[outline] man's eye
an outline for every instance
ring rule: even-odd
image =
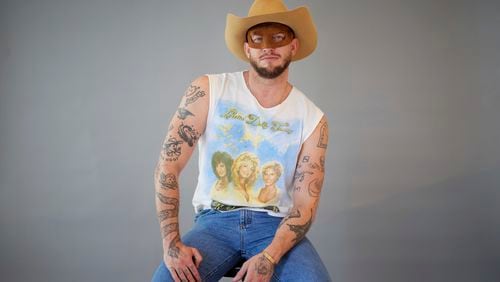
[[[284,40],[285,39],[285,35],[283,34],[278,34],[273,36],[273,40],[276,42],[280,42]]]
[[[255,43],[261,43],[262,41],[262,37],[258,36],[254,36],[253,38],[252,36],[252,41]]]

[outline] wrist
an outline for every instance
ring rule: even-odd
[[[277,262],[268,252],[264,250],[265,251],[262,251],[263,256],[270,262],[275,266],[276,266]]]
[[[276,248],[270,246],[268,247],[262,251],[262,254],[271,262],[275,265],[278,264],[283,254],[281,251]]]

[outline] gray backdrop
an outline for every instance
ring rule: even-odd
[[[500,5],[498,1],[416,0],[307,0],[319,30],[319,45],[312,57],[292,65],[291,80],[327,113],[331,126],[326,179],[319,214],[309,234],[335,281],[500,281],[500,210],[499,206],[500,170],[500,54]],[[154,206],[153,171],[169,121],[188,83],[200,74],[242,70],[246,66],[227,51],[223,37],[226,12],[245,15],[252,1],[213,0],[209,1],[110,0],[68,1],[0,1],[0,268],[2,281],[147,281],[161,259],[161,244]],[[190,162],[181,179],[181,230],[190,229],[194,212],[190,203],[197,173],[196,162]],[[296,7],[306,1],[287,1],[288,7]]]

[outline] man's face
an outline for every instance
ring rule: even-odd
[[[282,74],[287,68],[291,61],[292,57],[295,53],[298,46],[298,41],[294,38],[292,30],[284,25],[276,23],[270,23],[263,25],[259,25],[250,29],[247,33],[247,41],[245,44],[245,49],[250,63],[258,74],[262,77],[270,79],[275,78]]]

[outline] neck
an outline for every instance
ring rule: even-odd
[[[247,86],[252,94],[258,101],[263,107],[268,108],[273,107],[283,102],[288,96],[292,87],[288,82],[288,68],[279,76],[273,79],[262,78],[252,67],[250,70],[244,72],[244,76]]]

